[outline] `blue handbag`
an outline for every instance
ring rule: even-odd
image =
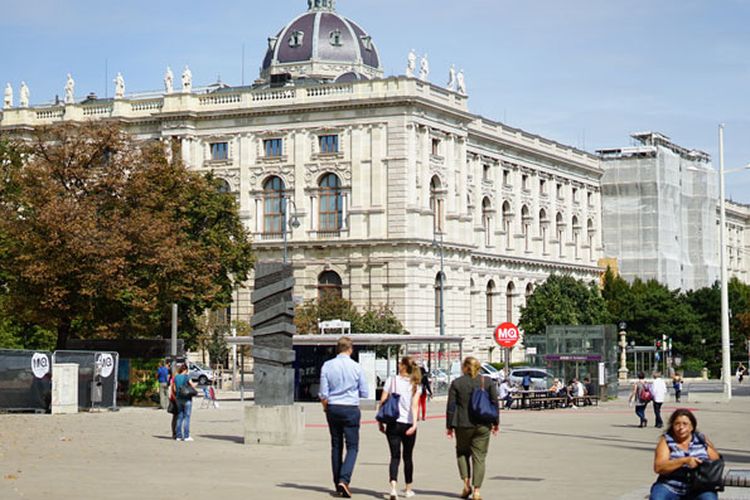
[[[393,379],[393,390],[389,391],[389,395],[385,402],[380,407],[376,415],[376,421],[387,424],[396,422],[400,415],[399,403],[400,401],[400,395],[394,392],[395,390],[395,376]]]
[[[497,422],[499,418],[499,413],[498,406],[492,403],[489,392],[484,387],[484,377],[480,375],[481,381],[481,386],[472,390],[469,409],[470,416],[473,421],[480,424],[493,424]]]

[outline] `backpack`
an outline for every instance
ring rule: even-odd
[[[648,385],[646,384],[639,384],[639,388],[637,394],[639,400],[644,403],[647,403],[653,400],[653,395]]]

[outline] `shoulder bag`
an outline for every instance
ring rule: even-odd
[[[724,491],[724,461],[720,454],[719,460],[706,460],[701,463],[695,468],[688,471],[688,481],[691,493],[712,492]],[[709,446],[704,435],[696,432],[696,436],[706,449],[708,454]]]
[[[384,403],[380,407],[377,413],[376,418],[377,421],[385,424],[394,423],[398,420],[400,413],[399,403],[400,401],[400,394],[395,393],[396,383],[396,379],[394,376],[392,385],[392,389],[389,393],[388,397]]]
[[[191,387],[189,381],[182,385],[178,388],[177,393],[178,397],[182,399],[190,399],[194,397],[198,394],[195,388]]]
[[[489,392],[484,387],[484,376],[480,375],[481,381],[481,386],[472,390],[469,409],[470,415],[475,422],[482,424],[493,424],[498,421],[499,415],[498,406],[492,403]]]

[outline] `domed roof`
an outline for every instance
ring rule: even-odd
[[[269,46],[262,66],[261,77],[267,80],[271,75],[289,73],[293,78],[306,77],[324,80],[334,80],[344,73],[352,72],[359,73],[369,78],[382,77],[383,73],[377,50],[370,36],[357,24],[335,12],[335,0],[308,0],[309,10],[288,23],[275,37],[268,38]]]

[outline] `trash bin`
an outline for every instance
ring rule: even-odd
[[[101,406],[103,393],[103,386],[101,380],[95,380],[91,382],[91,402],[92,406],[97,405]]]

